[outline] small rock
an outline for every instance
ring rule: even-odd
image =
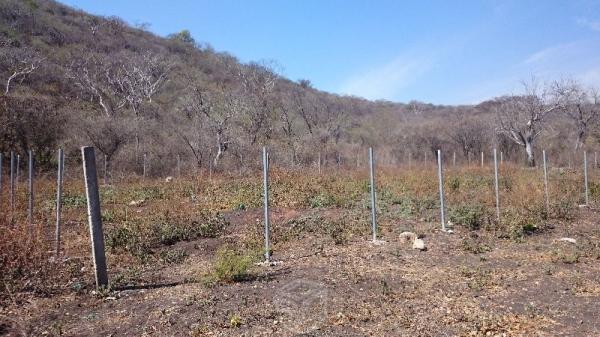
[[[173,181],[175,179],[171,176],[167,176],[165,179],[165,182],[169,183]]]
[[[132,200],[129,204],[129,206],[133,206],[137,207],[142,206],[145,202],[147,200],[143,199],[139,199],[141,200]]]
[[[404,232],[402,232],[399,236],[400,240],[407,242],[414,241],[416,238],[417,240],[417,235],[415,233],[406,231]]]
[[[412,249],[424,250],[426,249],[424,241],[421,239],[416,238],[413,243]]]
[[[576,244],[576,239],[572,238],[565,237],[558,239],[558,241],[567,242],[574,244]]]

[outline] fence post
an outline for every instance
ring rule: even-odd
[[[104,159],[103,163],[104,167],[103,178],[103,184],[106,185],[107,185],[108,167],[107,160],[107,156],[108,155],[104,154]]]
[[[177,155],[177,173],[179,179],[181,176],[181,160],[180,155]]]
[[[546,151],[544,149],[543,151],[543,159],[544,179],[545,201],[546,211],[548,215],[549,213],[549,199],[548,180],[547,161]]]
[[[144,153],[143,156],[143,180],[147,179],[146,178],[146,173],[147,157],[147,153]]]
[[[503,165],[503,151],[500,151],[500,165]]]
[[[442,154],[441,150],[437,149],[438,168],[439,188],[440,200],[441,214],[440,212],[441,218],[442,231],[446,231],[445,214],[444,191],[444,181],[443,177],[442,160]]]
[[[104,241],[104,237],[103,233],[97,175],[95,153],[93,147],[81,147],[86,191],[88,220],[89,224],[92,249],[92,255],[94,264],[96,284],[97,288],[108,285],[108,278],[106,265]]]
[[[594,168],[598,168],[598,161],[597,152],[594,152]]]
[[[468,160],[468,164],[470,167],[471,163],[471,153],[469,152],[467,154]]]
[[[456,165],[456,152],[453,152],[453,167],[457,166]]]
[[[266,148],[267,147],[263,147],[263,190],[264,202],[263,200],[264,208],[264,226],[265,252],[264,254],[266,261],[269,261],[271,256],[270,253],[270,245],[269,238],[270,234],[269,217],[269,193],[268,184],[269,186],[268,177],[269,166],[268,161],[268,154]]]
[[[0,153],[0,210],[1,212],[2,204],[2,184],[3,166],[3,155],[4,154]]]
[[[372,237],[373,241],[376,241],[377,237],[376,210],[376,195],[375,188],[374,165],[374,154],[371,146],[369,149],[369,158],[370,180],[371,206],[372,231]]]
[[[16,172],[15,185],[15,189],[18,189],[18,186],[20,178],[20,156],[21,155],[17,154],[16,163]]]
[[[61,226],[61,217],[62,195],[63,172],[64,166],[64,158],[63,149],[59,147],[58,154],[57,184],[56,207],[56,217],[55,240],[55,251],[56,259],[58,260],[60,253]]]
[[[481,155],[481,166],[483,169],[484,165],[484,153],[482,150]]]
[[[587,151],[584,151],[584,174],[585,194],[585,205],[589,205],[589,198],[588,179],[588,172],[587,155]]]
[[[318,173],[321,174],[321,152],[319,152],[318,155]]]
[[[14,151],[10,151],[10,176],[9,189],[10,199],[11,219],[15,218],[14,217],[15,201],[15,169],[16,171],[15,165],[16,157]]]
[[[493,152],[494,159],[495,179],[495,188],[496,204],[496,208],[497,218],[499,222],[500,220],[500,214],[499,193],[499,181],[498,166],[497,155],[497,151],[495,148]]]
[[[428,162],[427,158],[428,160],[427,155],[427,151],[425,151],[424,156],[424,164],[427,165],[427,160]]]
[[[408,162],[409,168],[412,168],[412,152],[409,152],[408,155]]]
[[[34,179],[33,172],[34,160],[33,155],[33,151],[29,149],[28,154],[28,221],[30,229],[30,234],[33,234],[33,214],[34,200],[33,179]]]

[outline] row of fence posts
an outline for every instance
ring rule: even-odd
[[[263,191],[264,219],[265,257],[268,262],[271,257],[269,237],[270,230],[269,213],[269,155],[266,147],[263,147]],[[377,242],[376,194],[375,179],[374,152],[372,148],[369,148],[369,171],[371,219],[372,235],[372,240]],[[447,231],[445,211],[446,206],[445,201],[444,184],[443,163],[442,151],[437,149],[438,178],[440,211],[440,220],[442,231]],[[497,220],[501,221],[498,153],[497,149],[493,149],[494,174],[495,207]],[[546,151],[544,149],[543,154],[544,188],[545,204],[546,212],[549,212],[549,203],[548,172]],[[584,152],[584,175],[585,197],[585,205],[589,204],[588,170],[587,155],[588,153]],[[482,151],[481,158],[481,164],[484,165],[484,154]],[[456,162],[456,152],[453,155],[453,166]],[[500,165],[503,161],[502,152],[500,152]],[[320,155],[319,153],[318,168],[320,174]],[[411,160],[411,156],[409,152],[409,164]]]
[[[87,204],[87,211],[96,283],[98,287],[106,286],[108,282],[101,214],[95,152],[93,147],[81,147]],[[270,243],[269,196],[269,152],[263,146],[263,184],[265,259],[269,262],[271,258]],[[56,209],[55,252],[57,260],[60,255],[61,233],[61,216],[62,188],[64,176],[64,151],[59,148],[58,154]],[[372,240],[377,241],[377,227],[375,169],[375,158],[373,149],[369,147],[369,176],[371,204]],[[29,150],[28,155],[28,197],[28,221],[31,231],[33,230],[34,184],[34,161],[33,151]],[[437,150],[439,196],[440,200],[440,218],[442,230],[446,231],[444,192],[443,159],[441,150]],[[17,158],[14,152],[10,154],[10,194],[11,218],[14,214]],[[494,164],[494,178],[497,220],[501,219],[500,210],[499,177],[497,152],[495,148],[493,152]],[[549,211],[548,176],[546,151],[543,151],[544,190],[546,210]],[[584,152],[584,169],[585,203],[589,205],[589,198],[587,152]],[[144,155],[143,176],[146,177],[146,155]],[[177,156],[177,174],[180,175],[180,157]],[[2,169],[0,169],[0,191],[2,191]],[[0,168],[2,168],[3,157],[0,153]],[[455,161],[455,154],[453,154],[453,164]],[[482,153],[482,163],[484,158]]]

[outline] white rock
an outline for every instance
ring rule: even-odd
[[[414,240],[412,248],[415,249],[421,250],[425,250],[425,244],[423,240],[418,238]]]
[[[142,199],[138,200],[132,200],[129,204],[129,206],[137,206],[135,207],[143,205],[145,203],[145,199]]]
[[[417,236],[415,233],[406,231],[404,232],[402,232],[399,236],[400,240],[404,241],[405,242],[410,242],[415,240],[416,238],[417,240]]]
[[[576,244],[576,239],[572,238],[564,237],[557,240],[559,241],[568,242],[574,244]]]
[[[169,183],[173,181],[175,179],[171,176],[167,176],[165,179],[165,182]]]

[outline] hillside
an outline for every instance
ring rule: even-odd
[[[456,151],[461,158],[487,151],[495,144],[510,158],[518,155],[519,148],[507,139],[496,135],[493,126],[494,119],[485,105],[452,107],[413,102],[404,104],[335,95],[314,89],[308,80],[293,81],[277,74],[275,64],[265,61],[242,64],[231,54],[216,51],[207,44],[197,43],[186,30],[164,37],[156,36],[140,27],[132,27],[119,18],[94,16],[50,0],[1,0],[0,5],[0,74],[2,79],[0,151],[35,149],[40,164],[49,165],[57,147],[61,146],[74,155],[80,145],[91,143],[104,154],[115,169],[139,172],[143,153],[150,157],[152,174],[162,174],[173,168],[178,155],[187,167],[242,168],[256,166],[260,146],[267,145],[280,165],[314,164],[320,152],[325,163],[353,163],[358,149],[370,145],[378,148],[379,157],[388,164],[405,161],[409,154],[417,160],[441,147],[446,151]],[[561,127],[561,131],[546,136],[558,140],[571,131]],[[460,141],[461,132],[478,137],[469,144]],[[564,145],[555,144],[557,154],[564,152]]]

